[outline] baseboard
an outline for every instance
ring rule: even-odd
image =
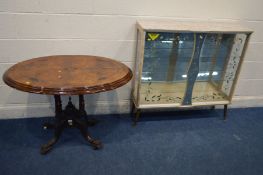
[[[53,104],[47,103],[43,103],[41,104],[20,105],[17,105],[0,106],[0,119],[24,118],[34,118],[39,117],[54,116],[55,112],[55,110]],[[97,102],[96,104],[86,105],[86,110],[89,115],[110,114],[125,113],[129,113],[130,111],[130,102],[129,100],[125,100],[117,103],[115,102]],[[78,104],[75,105],[78,106]]]
[[[9,119],[20,118],[24,118],[41,117],[50,116],[54,115],[54,110],[52,109],[50,104],[32,104],[28,105],[17,105],[1,106],[0,109],[0,119]]]
[[[234,96],[234,97],[230,106],[230,107],[234,108],[238,108],[255,107],[263,107],[263,96]]]
[[[16,105],[0,106],[0,119],[4,119],[25,118],[32,118],[39,117],[54,116],[54,109],[53,104],[47,103],[42,103],[40,104],[20,105]],[[122,100],[124,101],[116,102],[110,102],[106,101],[98,102],[95,104],[87,105],[86,108],[87,113],[92,115],[107,114],[116,114],[118,113],[122,114],[129,113],[130,111],[130,101],[128,100]],[[230,107],[228,108],[237,108],[258,107],[263,107],[263,97],[261,96],[257,97],[253,96],[235,96],[233,99],[232,104],[228,106]],[[222,106],[217,106],[217,108],[222,108]]]

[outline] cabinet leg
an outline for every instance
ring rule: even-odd
[[[132,100],[131,103],[130,108],[130,112],[133,116],[133,114],[135,110],[136,109],[134,104]]]
[[[227,117],[227,109],[228,105],[224,105],[224,121],[226,121]]]
[[[133,126],[136,126],[141,114],[141,109],[136,109],[135,116],[133,123]]]

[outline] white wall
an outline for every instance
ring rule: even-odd
[[[37,0],[0,0],[0,74],[2,77],[3,72],[14,63],[34,57],[57,54],[87,54],[104,56],[117,59],[132,67],[135,55],[135,23],[137,19],[146,18],[166,18],[180,20],[204,20],[219,21],[239,23],[254,30],[255,31],[252,37],[240,77],[232,106],[263,106],[263,63],[262,59],[263,51],[263,15],[262,10],[263,4],[262,0],[179,0],[131,0]],[[29,94],[23,92],[19,92],[6,86],[1,79],[0,84],[0,118],[33,117],[52,115],[54,113],[53,104],[53,98],[48,96]],[[111,92],[93,95],[86,97],[89,108],[87,108],[88,113],[113,113],[120,112],[124,113],[129,111],[129,104],[131,84],[130,84]]]

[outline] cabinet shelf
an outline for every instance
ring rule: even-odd
[[[148,83],[144,82],[141,83],[139,108],[163,107],[180,107],[184,96],[186,86],[186,82],[154,82]],[[228,100],[226,95],[215,87],[211,82],[200,81],[195,83],[193,90],[192,99],[192,106],[214,105],[219,104],[229,104],[229,100]]]

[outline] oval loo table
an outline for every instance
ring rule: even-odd
[[[95,124],[94,120],[89,120],[85,109],[84,94],[92,94],[112,90],[122,86],[128,82],[132,77],[132,71],[124,64],[112,59],[102,57],[85,55],[56,55],[54,56],[50,56],[35,58],[20,62],[12,66],[4,73],[3,78],[4,82],[9,86],[21,91],[32,93],[50,95],[54,96],[55,102],[55,118],[54,123],[45,123],[43,127],[54,129],[54,135],[52,139],[48,141],[48,143],[41,146],[40,153],[45,154],[49,152],[58,140],[64,128],[73,127],[78,128],[83,136],[90,144],[95,149],[99,149],[102,147],[102,143],[98,140],[93,139],[88,132],[88,127]],[[71,97],[69,97],[69,102],[63,110],[62,108],[61,95],[65,95],[70,96],[75,95],[79,95],[79,109],[76,108],[71,101]]]

